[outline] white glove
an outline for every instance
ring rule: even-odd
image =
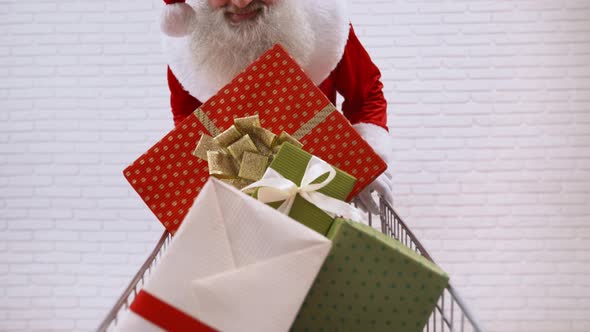
[[[357,196],[360,202],[360,208],[367,212],[378,214],[379,212],[378,200],[374,199],[372,193],[375,191],[387,201],[393,207],[392,180],[392,174],[389,167],[383,174],[378,177]],[[392,151],[392,138],[384,128],[368,123],[360,123],[353,126],[357,131],[369,144],[380,157],[388,164]]]
[[[381,196],[393,207],[393,197],[392,188],[393,190],[392,176],[388,168],[385,172],[378,177],[360,193],[357,196],[360,202],[359,207],[366,212],[374,214],[379,214],[379,209],[378,200],[375,199],[371,193],[375,191]]]

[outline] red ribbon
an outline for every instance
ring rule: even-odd
[[[217,331],[189,315],[183,312],[143,290],[141,290],[137,295],[130,308],[133,312],[161,328],[167,331],[175,331],[182,332],[186,331],[209,332]]]

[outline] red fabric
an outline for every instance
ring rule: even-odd
[[[351,25],[348,41],[342,58],[336,68],[324,82],[319,87],[328,97],[333,104],[335,104],[336,98],[336,92],[340,93],[344,99],[342,106],[342,110],[347,119],[353,124],[362,123],[371,123],[387,129],[387,104],[382,91],[383,85],[380,80],[381,74],[376,65],[375,65],[355,34]]]
[[[381,73],[368,54],[356,36],[351,25],[348,39],[342,59],[327,79],[318,86],[332,103],[336,104],[337,91],[344,99],[342,110],[347,119],[353,124],[362,123],[369,123],[382,127],[387,130],[387,103],[382,92]],[[171,93],[171,106],[175,125],[177,125],[203,103],[187,93],[168,67],[168,80]]]
[[[198,320],[183,312],[145,291],[141,290],[136,297],[130,307],[131,310],[148,321],[167,331],[175,332],[176,331],[182,332],[183,331],[200,331],[211,332],[216,331]]]
[[[191,114],[199,107],[203,104],[201,102],[192,96],[185,90],[172,72],[168,66],[167,74],[168,78],[168,82],[171,93],[171,99],[170,99],[173,116],[174,124],[177,125],[183,120]]]
[[[181,3],[185,3],[185,0],[164,0],[165,3],[168,4]]]

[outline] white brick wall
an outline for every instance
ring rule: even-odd
[[[395,142],[395,189],[397,209],[451,277],[488,331],[590,331],[590,54],[590,0],[547,1],[543,0],[504,1],[464,0],[430,1],[354,0],[352,6],[357,32],[382,70],[390,107],[390,123]],[[121,170],[172,127],[168,106],[164,59],[161,54],[156,19],[161,5],[159,0],[97,1],[48,0],[29,2],[0,0],[0,157],[0,331],[51,330],[92,330],[106,313],[158,238],[162,229],[121,176]]]

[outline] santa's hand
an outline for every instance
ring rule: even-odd
[[[360,208],[367,212],[375,214],[379,214],[379,208],[378,203],[373,197],[372,192],[375,191],[393,207],[393,194],[392,190],[393,186],[392,181],[392,174],[387,170],[378,177],[368,186],[360,193],[358,194],[358,198],[360,202]]]
[[[392,139],[386,129],[377,125],[366,123],[358,123],[353,126],[357,131],[369,144],[378,155],[387,163],[389,163],[392,151]],[[360,207],[366,211],[378,214],[379,210],[378,204],[373,198],[371,194],[374,190],[387,201],[391,205],[393,205],[392,182],[392,174],[389,168],[358,195],[360,202]]]

